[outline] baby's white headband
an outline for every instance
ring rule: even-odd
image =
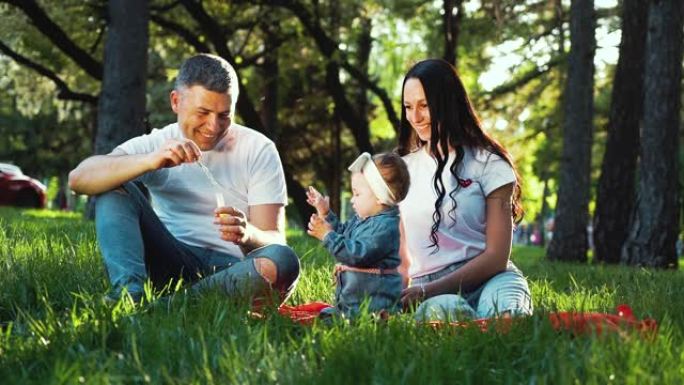
[[[369,153],[363,152],[347,169],[352,172],[359,172],[363,174],[375,196],[379,199],[381,203],[392,206],[396,204],[396,200],[388,185],[387,185]]]

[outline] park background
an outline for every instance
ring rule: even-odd
[[[463,382],[470,383],[681,383],[684,376],[682,345],[684,277],[677,269],[682,217],[681,87],[683,2],[676,0],[525,0],[359,0],[341,1],[309,0],[233,1],[164,0],[76,1],[0,0],[0,160],[20,165],[25,173],[47,182],[51,211],[0,209],[0,372],[13,383],[252,382],[310,383],[324,375],[333,383]],[[343,326],[303,328],[272,316],[263,321],[245,318],[238,305],[227,306],[218,297],[196,302],[185,300],[164,309],[138,309],[124,304],[112,310],[98,300],[108,287],[85,203],[65,190],[67,174],[84,156],[107,153],[118,143],[174,121],[167,97],[181,61],[197,52],[217,53],[234,65],[241,81],[236,120],[265,134],[279,146],[290,197],[288,239],[302,258],[304,276],[291,303],[331,299],[329,255],[299,229],[312,210],[305,203],[304,188],[311,184],[330,195],[334,209],[344,209],[349,187],[347,165],[361,152],[388,151],[396,145],[402,75],[419,59],[438,56],[455,64],[488,131],[511,151],[522,177],[525,219],[515,234],[514,260],[529,277],[538,314],[506,335],[414,328],[409,317],[399,317],[383,327],[368,319],[351,329]],[[545,312],[563,310],[610,312],[627,301],[639,316],[656,317],[661,327],[654,341],[628,334],[577,339],[556,333],[543,323]]]

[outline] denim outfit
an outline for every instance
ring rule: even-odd
[[[240,296],[267,293],[272,289],[278,290],[284,300],[290,293],[299,277],[299,260],[291,248],[281,245],[269,245],[253,250],[243,260],[236,256],[210,249],[188,245],[177,240],[162,223],[143,194],[135,184],[128,182],[118,189],[107,192],[96,198],[96,230],[98,240],[112,287],[111,297],[118,298],[124,286],[135,301],[142,297],[144,282],[149,278],[156,289],[161,289],[182,278],[186,282],[196,282],[191,289],[192,292],[218,289],[230,296]],[[277,267],[277,280],[270,285],[256,270],[253,259],[262,257],[271,260]],[[217,231],[211,227],[205,231]]]
[[[352,267],[360,268],[395,269],[400,265],[399,248],[399,212],[397,207],[391,207],[373,216],[362,219],[356,215],[345,223],[341,223],[335,214],[331,210],[325,219],[332,225],[333,229],[323,240],[323,244],[339,263]],[[398,302],[402,288],[402,278],[398,273],[384,274],[379,274],[351,271],[344,271],[338,274],[335,297],[336,309],[346,316],[353,316],[359,312],[360,305],[368,298],[368,310],[374,312],[382,310],[393,312],[398,311]]]
[[[445,294],[431,297],[422,302],[416,310],[415,319],[422,321],[436,320],[449,321],[459,321],[465,319],[489,318],[508,311],[512,315],[531,315],[533,310],[530,292],[527,282],[521,272],[510,260],[506,270],[494,276],[475,289],[457,294]],[[410,286],[416,286],[434,281],[460,268],[469,261],[461,261],[448,266],[437,272],[412,279]]]

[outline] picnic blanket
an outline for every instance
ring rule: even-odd
[[[582,335],[592,333],[599,335],[613,332],[621,334],[630,331],[635,331],[645,336],[654,336],[657,331],[657,324],[656,320],[648,318],[640,320],[635,317],[630,306],[622,304],[617,306],[615,314],[592,312],[548,312],[546,316],[552,327],[556,330],[569,332],[575,335]],[[509,330],[511,325],[517,318],[486,318],[468,321],[450,322],[433,321],[425,323],[433,327],[476,328],[483,332],[494,330],[505,333]],[[322,310],[333,306],[323,302],[313,302],[294,306],[282,305],[278,310],[280,314],[302,324],[308,325],[312,324]]]

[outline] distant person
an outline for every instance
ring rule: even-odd
[[[402,230],[401,239],[403,263],[402,269],[410,280],[409,286],[402,292],[402,303],[408,307],[417,304],[416,317],[421,320],[438,319],[480,318],[504,315],[532,314],[532,302],[526,279],[510,260],[513,221],[521,220],[520,187],[514,165],[508,152],[484,131],[455,69],[448,62],[441,60],[425,60],[414,65],[405,76],[402,91],[402,112],[398,151],[406,161],[411,179],[411,186],[406,197],[400,204]]]
[[[311,217],[308,228],[308,234],[322,241],[325,247],[338,263],[335,267],[336,292],[335,299],[336,311],[329,311],[330,314],[339,313],[351,319],[358,314],[364,301],[368,301],[368,311],[378,313],[384,311],[391,313],[399,310],[399,301],[402,288],[402,279],[397,269],[400,264],[399,249],[399,213],[397,205],[406,195],[410,183],[406,163],[397,155],[392,153],[378,154],[372,157],[367,153],[362,153],[349,168],[351,172],[352,202],[355,214],[349,221],[342,223],[330,208],[328,197],[324,197],[311,186],[307,194],[308,202],[318,211]]]
[[[117,301],[124,288],[134,301],[141,301],[145,281],[150,278],[156,290],[171,286],[178,280],[196,283],[194,291],[217,287],[229,296],[268,296],[276,292],[282,300],[293,290],[299,274],[299,261],[292,249],[286,246],[284,209],[287,199],[283,169],[274,143],[262,134],[233,122],[238,92],[238,77],[228,62],[217,56],[202,54],[187,59],[182,65],[170,96],[171,107],[178,118],[177,122],[124,142],[107,155],[96,155],[86,159],[68,175],[70,187],[78,193],[96,195],[96,221],[97,238],[112,287],[108,299]],[[147,200],[133,181],[142,182],[150,192],[152,204]],[[203,173],[200,162],[209,170]]]
[[[532,233],[530,236],[530,240],[532,245],[537,245],[535,246],[541,245],[541,231],[538,225],[535,224],[533,227]]]
[[[58,189],[57,193],[52,203],[54,208],[56,208],[60,210],[67,210],[68,208],[67,193],[66,189],[63,185],[58,188]]]

